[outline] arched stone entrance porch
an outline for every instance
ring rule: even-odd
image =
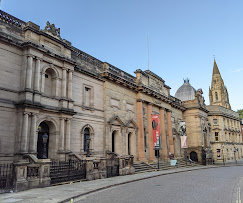
[[[46,158],[54,160],[56,160],[58,159],[57,155],[58,149],[58,138],[56,128],[57,130],[57,126],[54,120],[52,119],[47,119],[49,120],[43,119],[38,122],[37,123],[38,128],[37,129],[37,141],[36,146],[37,144],[36,150],[37,148],[36,154],[37,152],[37,158],[41,159]],[[45,138],[46,140],[46,144],[44,143]],[[46,153],[43,152],[46,150]]]
[[[108,125],[109,123],[108,128],[109,131],[108,136],[106,141],[107,145],[107,150],[111,151],[112,152],[116,153],[120,155],[125,155],[125,146],[124,140],[122,134],[124,133],[124,129],[125,125],[124,124],[118,116],[114,116],[116,117],[111,118],[109,122],[108,121]]]
[[[137,156],[137,131],[138,127],[135,121],[133,120],[129,120],[126,124],[126,137],[125,135],[126,142],[125,140],[126,146],[126,155],[133,155],[136,160]]]

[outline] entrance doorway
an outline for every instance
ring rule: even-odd
[[[115,130],[112,132],[112,144],[111,142],[112,146],[112,152],[119,154],[120,154],[120,148],[121,150],[120,145],[120,136],[119,138],[120,134],[119,131]]]
[[[48,158],[48,154],[49,138],[49,129],[48,125],[44,122],[40,123],[40,124],[38,128],[38,133],[37,150],[37,158],[40,159],[46,159]]]
[[[192,161],[198,162],[198,157],[196,152],[194,151],[193,150],[190,154],[190,157]]]

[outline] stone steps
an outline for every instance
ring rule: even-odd
[[[201,165],[193,161],[190,165],[190,162],[186,162],[182,160],[179,160],[176,166],[172,166],[170,165],[170,161],[161,161],[159,164],[159,170],[167,170],[175,168],[188,168],[196,166],[200,166]],[[138,163],[134,163],[135,173],[149,172],[153,171],[157,171],[158,169],[158,165],[155,161],[155,163],[149,163],[149,164],[142,162],[136,162]]]
[[[149,172],[154,171],[154,168],[147,164],[143,162],[136,162],[138,163],[134,163],[133,166],[135,169],[135,173]]]

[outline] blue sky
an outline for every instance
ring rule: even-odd
[[[44,29],[47,20],[61,28],[61,37],[72,42],[72,45],[103,61],[106,61],[119,68],[131,74],[137,69],[147,70],[148,65],[147,42],[147,37],[149,37],[150,63],[150,70],[162,77],[171,88],[171,95],[174,95],[176,91],[183,83],[183,78],[189,78],[191,84],[195,89],[202,88],[204,93],[206,104],[209,104],[208,93],[208,89],[211,83],[214,55],[225,84],[228,89],[230,102],[233,110],[243,109],[243,96],[241,88],[243,84],[243,1],[215,0],[140,0],[50,0],[1,0],[1,9],[8,13],[25,21],[31,21],[39,25]]]

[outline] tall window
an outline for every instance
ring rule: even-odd
[[[217,132],[215,132],[215,141],[219,141],[219,133]]]
[[[213,119],[213,124],[216,125],[217,123],[217,119]]]
[[[52,70],[54,69],[48,68],[45,73],[45,78],[44,91],[45,95],[52,96],[56,95],[55,94],[55,79],[54,81],[55,76],[55,72]]]
[[[217,102],[218,100],[218,94],[219,93],[215,92],[215,98]]]
[[[115,131],[113,131],[112,134],[112,152],[115,152]]]
[[[84,152],[87,152],[88,146],[89,148],[88,144],[90,144],[90,129],[89,128],[85,128],[84,131],[84,147],[83,145]]]
[[[131,148],[130,150],[131,146],[131,133],[129,133],[128,136],[128,155],[132,154],[131,153]]]
[[[91,88],[85,87],[85,91],[84,96],[85,97],[84,100],[85,101],[84,104],[85,106],[90,107],[91,99]]]

